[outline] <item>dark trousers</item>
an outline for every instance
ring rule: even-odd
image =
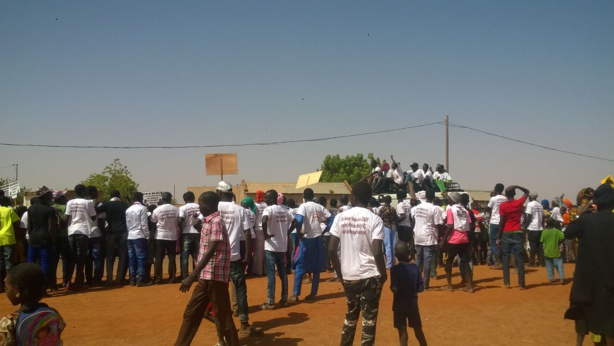
[[[543,243],[541,241],[541,236],[543,231],[528,231],[528,239],[530,247],[530,253],[529,264],[531,265],[536,264],[535,260],[536,254],[538,260],[537,265],[541,265],[544,266],[545,264],[543,247]]]
[[[409,245],[410,252],[411,254],[415,254],[415,248],[413,234],[413,230],[410,226],[399,225],[397,228],[398,239],[402,241],[407,242]]]
[[[159,240],[155,240],[156,244],[156,252],[154,274],[154,282],[160,282],[162,278],[162,265],[165,255],[168,255],[169,262],[168,267],[169,280],[173,280],[176,275],[176,240]]]
[[[76,265],[75,284],[77,286],[82,286],[84,282],[84,273],[85,265],[87,257],[88,243],[88,236],[80,234],[74,234],[69,236],[69,243],[71,251],[70,275],[70,279],[72,279],[72,275],[74,271]]]
[[[347,311],[344,324],[341,341],[342,346],[349,345],[353,345],[357,322],[361,311],[363,320],[362,326],[362,336],[361,345],[364,346],[374,345],[379,303],[382,290],[382,285],[377,276],[373,278],[349,281],[344,280],[343,285],[347,301]]]
[[[219,339],[225,338],[228,345],[235,346],[239,344],[237,331],[232,318],[228,288],[228,283],[217,281],[199,280],[188,303],[184,312],[182,325],[175,343],[176,346],[185,345],[190,345],[202,321],[209,302],[211,302],[214,313],[216,317],[216,327]]]
[[[56,271],[57,273],[57,267],[59,264],[60,256],[62,260],[62,282],[65,284],[69,283],[71,278],[70,265],[71,267],[71,250],[69,241],[69,237],[61,237],[57,236],[56,239],[54,255],[55,255],[55,260],[54,265],[52,271],[52,282],[57,282]]]
[[[86,282],[89,284],[97,284],[101,283],[104,272],[104,264],[103,241],[103,237],[95,237],[93,238],[89,238],[88,243],[88,252],[86,260]]]
[[[113,272],[115,261],[115,249],[117,247],[118,265],[116,273],[116,281],[120,283],[125,280],[128,262],[128,257],[127,232],[125,233],[110,233],[106,235],[106,263],[107,281],[113,281]]]
[[[458,254],[460,260],[459,267],[463,279],[465,278],[464,275],[470,271],[469,265],[470,257],[470,243],[457,244],[453,244],[447,243],[447,253],[448,255],[445,268],[446,273],[451,273],[452,269],[453,263]]]
[[[194,268],[198,257],[199,252],[200,238],[200,234],[193,233],[189,234],[182,234],[180,244],[181,244],[181,248],[180,263],[181,277],[186,278],[189,274],[189,258],[191,255],[192,259],[193,266]]]
[[[15,245],[5,245],[0,247],[0,287],[4,288],[5,279],[7,275],[7,273],[11,270],[14,265],[12,258],[15,247]],[[4,290],[2,288],[2,293]]]
[[[235,287],[237,307],[237,312],[241,323],[248,323],[248,312],[247,291],[247,287],[245,277],[245,267],[242,262],[243,260],[241,259],[230,263],[230,270],[229,274],[232,281]]]

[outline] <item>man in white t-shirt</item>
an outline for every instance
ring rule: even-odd
[[[83,288],[84,282],[84,271],[86,262],[90,229],[90,222],[96,219],[96,213],[93,203],[85,199],[87,192],[87,188],[81,184],[77,184],[74,190],[78,197],[67,202],[65,213],[67,216],[69,243],[71,250],[71,257],[69,273],[69,282],[65,290],[78,290]],[[69,285],[74,269],[76,264],[76,273],[74,285]]]
[[[200,230],[196,229],[195,226],[198,222],[199,210],[199,205],[195,201],[195,196],[193,192],[189,191],[183,194],[184,205],[179,208],[179,216],[178,221],[181,232],[180,241],[181,250],[180,257],[180,268],[181,278],[184,279],[189,275],[189,257],[192,256],[192,267],[195,267],[198,256],[200,241]]]
[[[218,210],[225,224],[228,235],[230,246],[230,267],[229,276],[235,287],[238,317],[241,323],[239,334],[244,335],[250,335],[251,329],[248,316],[247,287],[245,277],[245,269],[251,258],[251,252],[245,250],[246,249],[251,249],[252,243],[252,237],[250,224],[246,209],[233,202],[233,197],[232,186],[225,181],[220,181],[217,186],[216,192],[220,199],[218,206]],[[244,254],[241,250],[241,238],[245,238]]]
[[[508,200],[503,194],[504,189],[504,185],[500,183],[496,184],[493,192],[494,196],[490,198],[490,200],[487,206],[491,216],[489,225],[490,247],[491,253],[494,259],[494,265],[490,268],[497,269],[502,269],[500,254],[496,241],[498,236],[500,217],[499,210],[500,204]]]
[[[265,243],[265,238],[262,227],[262,220],[263,212],[267,205],[265,201],[265,192],[261,190],[257,190],[255,199],[256,205],[256,221],[254,227],[254,231],[255,235],[254,240],[254,249],[251,263],[249,265],[248,272],[254,275],[261,276],[265,274],[265,255],[264,251]]]
[[[424,289],[429,289],[431,265],[438,244],[439,232],[443,231],[444,223],[441,213],[441,208],[432,204],[435,197],[435,191],[428,188],[425,192],[426,201],[418,205],[411,210],[414,220],[414,241],[416,249],[416,264],[420,270],[423,266]]]
[[[265,195],[267,207],[264,209],[262,219],[262,227],[266,241],[264,246],[265,254],[265,260],[267,275],[267,301],[261,305],[261,309],[266,310],[271,310],[275,308],[275,272],[276,268],[281,281],[282,287],[280,306],[286,306],[288,299],[288,283],[285,265],[285,255],[287,251],[289,234],[294,228],[293,217],[290,211],[286,208],[277,204],[277,191],[273,190],[268,190]]]
[[[373,345],[375,341],[376,324],[382,288],[387,278],[383,249],[384,231],[384,225],[382,219],[367,209],[367,205],[371,197],[372,191],[369,185],[363,182],[358,182],[352,188],[351,198],[353,207],[337,215],[330,230],[331,237],[328,251],[340,280],[342,281],[347,300],[348,308],[342,334],[341,345],[352,345],[360,312],[362,310],[362,345]]]
[[[146,271],[146,263],[149,233],[148,224],[148,213],[147,209],[143,204],[143,194],[140,192],[135,192],[132,205],[125,211],[126,219],[126,224],[128,231],[127,237],[130,274],[130,285],[139,287],[152,285],[151,281],[145,281]]]
[[[411,200],[407,197],[407,193],[403,191],[399,191],[397,194],[398,203],[396,209],[399,220],[397,226],[397,231],[399,239],[409,244],[411,253],[415,253],[413,234],[411,220]]]
[[[543,244],[541,241],[541,237],[543,229],[543,207],[539,201],[537,201],[538,193],[529,193],[529,202],[525,209],[525,216],[524,223],[528,232],[528,239],[530,248],[529,265],[536,266],[545,266]],[[537,262],[534,261],[537,254]]]
[[[154,267],[154,284],[160,284],[162,279],[162,264],[165,256],[168,255],[168,265],[169,283],[180,282],[176,278],[176,245],[178,229],[178,224],[179,210],[171,204],[172,196],[171,192],[162,192],[161,204],[154,210],[151,216],[152,222],[156,222],[157,227],[156,238],[156,255]]]
[[[303,193],[303,198],[305,202],[299,206],[296,215],[296,228],[300,239],[297,258],[293,268],[295,269],[293,294],[290,298],[290,301],[298,301],[300,296],[303,277],[305,273],[313,273],[311,293],[304,298],[307,300],[312,300],[316,297],[319,285],[320,277],[320,273],[326,270],[326,260],[323,237],[323,231],[321,227],[321,223],[326,223],[327,225],[324,231],[328,232],[329,227],[332,222],[333,218],[330,212],[323,206],[317,203],[313,202],[314,196],[314,191],[310,188],[306,188]]]
[[[86,281],[86,285],[99,286],[102,284],[102,279],[104,272],[104,253],[102,249],[103,243],[103,235],[102,231],[105,227],[105,222],[106,214],[101,211],[102,203],[96,201],[99,195],[96,186],[88,186],[87,188],[88,198],[94,205],[97,215],[95,220],[90,220],[90,232],[88,242],[88,253],[86,261],[86,270],[85,275]]]

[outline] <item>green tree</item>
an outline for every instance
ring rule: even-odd
[[[360,153],[352,156],[347,155],[343,158],[338,155],[327,155],[324,159],[323,163],[321,167],[322,172],[321,181],[324,182],[343,182],[345,179],[351,185],[361,180],[370,173],[371,169],[370,163],[370,159],[373,159],[373,154],[369,153],[367,156],[368,159],[364,158],[363,154]],[[379,158],[375,160],[379,162]]]
[[[105,167],[101,173],[93,173],[85,180],[81,182],[83,185],[90,186],[96,186],[99,191],[100,197],[108,201],[111,190],[118,190],[121,194],[122,197],[132,198],[133,194],[138,190],[138,184],[133,180],[130,172],[127,167],[122,164],[119,159],[116,158],[111,164]]]

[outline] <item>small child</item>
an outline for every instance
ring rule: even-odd
[[[555,227],[555,220],[549,217],[546,221],[546,227],[542,232],[540,241],[543,243],[546,269],[550,284],[555,282],[554,275],[554,267],[557,268],[560,283],[563,285],[564,281],[563,262],[559,245],[565,240],[564,233]]]
[[[22,263],[12,268],[6,279],[7,296],[13,305],[21,304],[20,309],[0,320],[0,345],[62,345],[61,334],[65,327],[65,323],[58,311],[40,302],[45,292],[47,282],[46,277],[41,267],[33,263]]]
[[[415,263],[410,263],[410,251],[408,242],[398,241],[395,247],[395,255],[399,263],[390,268],[391,288],[393,295],[394,327],[398,329],[400,345],[404,346],[408,345],[408,334],[406,329],[407,325],[414,329],[414,333],[418,341],[421,346],[427,345],[426,339],[422,327],[418,304],[418,298],[417,293],[424,291],[424,283],[420,271]]]

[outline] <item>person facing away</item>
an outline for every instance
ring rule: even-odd
[[[151,281],[146,281],[146,264],[148,252],[148,242],[150,234],[148,224],[148,214],[147,209],[143,204],[143,194],[140,192],[135,192],[132,205],[125,211],[125,216],[128,232],[127,241],[130,275],[130,285],[139,287],[152,285]]]
[[[489,225],[490,248],[492,255],[494,259],[494,264],[492,269],[502,269],[501,260],[501,255],[496,241],[498,237],[500,219],[499,208],[501,204],[507,200],[503,193],[504,189],[504,185],[500,183],[495,185],[493,192],[494,196],[491,197],[487,206],[487,208],[491,215]]]
[[[29,237],[28,256],[28,262],[34,263],[38,262],[45,273],[48,282],[47,287],[55,292],[56,283],[48,280],[53,277],[52,272],[54,260],[54,246],[57,230],[57,218],[55,210],[51,206],[53,199],[52,191],[43,185],[37,192],[37,196],[41,202],[31,206],[28,210],[28,233]]]
[[[408,326],[414,329],[415,336],[421,346],[427,345],[426,339],[423,330],[418,305],[418,293],[424,291],[424,284],[420,270],[416,264],[411,262],[409,247],[407,243],[400,241],[395,245],[395,255],[399,262],[390,269],[391,284],[390,288],[393,293],[393,315],[394,327],[398,330],[400,346],[404,346],[408,345],[408,334],[406,328]]]
[[[197,203],[195,203],[195,196],[193,192],[189,191],[183,194],[184,205],[179,208],[179,215],[178,222],[180,231],[181,229],[180,242],[180,274],[182,279],[185,279],[189,273],[189,258],[191,255],[193,266],[194,266],[198,255],[200,239],[200,231],[194,227],[198,223],[199,207]]]
[[[444,221],[441,212],[441,208],[433,204],[435,193],[433,189],[427,189],[425,193],[426,201],[413,208],[414,218],[414,238],[417,256],[416,259],[416,264],[419,268],[424,270],[425,288],[429,289],[431,266],[432,261],[436,254],[436,249],[438,245],[439,235],[444,229]]]
[[[108,231],[106,235],[106,261],[107,283],[115,283],[119,284],[123,282],[125,278],[128,265],[128,229],[126,223],[126,212],[129,207],[128,203],[121,200],[121,193],[117,190],[112,190],[110,193],[111,200],[102,204],[100,210],[106,214],[106,219],[108,223]],[[113,279],[113,271],[115,263],[115,248],[118,248],[118,259],[115,282]]]
[[[515,255],[518,274],[518,285],[520,289],[525,289],[524,256],[524,246],[525,236],[521,227],[521,218],[524,208],[524,204],[530,192],[525,188],[515,185],[505,188],[505,195],[508,201],[501,203],[499,209],[500,217],[500,221],[497,241],[497,245],[500,245],[502,250],[503,274],[505,287],[510,287],[510,268],[509,264],[512,251]],[[516,189],[521,190],[524,194],[520,199],[514,199]]]
[[[41,267],[34,263],[22,263],[12,268],[6,279],[7,291],[7,297],[14,306],[21,305],[18,310],[0,320],[0,344],[5,345],[62,345],[61,334],[66,324],[58,311],[40,302],[45,293],[46,281],[46,276]]]
[[[151,216],[152,221],[157,223],[156,242],[156,250],[154,274],[154,284],[160,284],[162,279],[162,266],[164,257],[167,255],[169,259],[168,265],[169,283],[174,283],[176,279],[176,245],[178,229],[178,224],[179,210],[171,204],[172,195],[169,191],[162,193],[161,205],[154,210]]]
[[[366,346],[375,344],[376,324],[380,299],[383,285],[387,279],[383,250],[384,228],[382,219],[367,209],[372,192],[371,188],[366,182],[358,182],[352,187],[351,198],[352,208],[337,215],[330,230],[331,236],[328,250],[336,272],[343,285],[347,301],[347,311],[341,339],[341,345],[352,345],[354,338],[358,319],[361,312],[363,320],[362,337],[361,345]]]
[[[540,265],[545,266],[544,261],[544,249],[540,239],[542,234],[544,221],[543,216],[544,211],[541,204],[537,199],[539,194],[535,193],[531,193],[529,196],[529,202],[525,209],[525,215],[524,223],[525,227],[528,231],[528,239],[530,247],[529,265],[536,267]],[[537,254],[537,262],[534,260]]]

